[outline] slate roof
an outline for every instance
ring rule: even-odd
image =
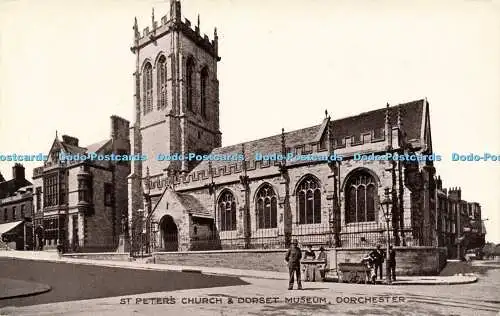
[[[75,146],[67,143],[62,140],[56,139],[58,140],[54,140],[64,149],[64,151],[70,154],[82,154],[94,152],[98,152],[102,147],[108,143],[111,139],[106,139],[92,144],[86,147]]]
[[[362,113],[358,115],[332,121],[333,127],[333,139],[340,139],[349,136],[359,135],[362,133],[369,132],[373,130],[377,130],[384,129],[386,108],[382,108],[375,110]],[[424,100],[419,100],[390,107],[389,110],[390,121],[393,125],[397,123],[397,117],[398,107],[401,107],[401,116],[404,130],[406,133],[408,140],[416,139],[420,139],[422,126],[423,104]]]
[[[111,139],[108,139],[92,144],[88,146],[87,147],[87,152],[89,153],[96,152],[109,142],[111,141]]]
[[[23,187],[32,185],[32,183],[25,179],[11,179],[11,180],[0,182],[0,199],[11,196],[13,194],[18,190]]]
[[[359,135],[376,130],[382,131],[385,126],[385,119],[386,107],[371,111],[365,112],[355,116],[329,121],[333,128],[333,138],[337,140],[343,139],[346,137]],[[417,139],[421,139],[422,124],[424,99],[414,101],[389,107],[390,121],[394,126],[397,122],[398,107],[401,107],[401,115],[403,126],[408,140]],[[260,152],[264,154],[275,153],[281,153],[281,134],[280,134],[256,140],[223,147],[215,148],[210,154],[238,154],[242,152],[242,144],[244,144],[246,160],[253,160],[255,156],[255,152]],[[285,141],[287,149],[306,144],[316,143],[320,140],[321,134],[325,129],[325,121],[321,124],[285,133]],[[192,174],[202,170],[208,170],[208,161],[201,161],[191,172]],[[233,163],[232,161],[212,161],[212,167],[217,168],[221,166]]]
[[[213,216],[211,212],[204,207],[198,199],[191,195],[190,194],[176,193],[179,200],[184,207],[185,207],[186,211],[194,216],[209,218],[213,218]]]
[[[62,141],[58,142],[60,143],[67,153],[74,154],[83,154],[86,152],[86,148],[81,147],[67,144]]]

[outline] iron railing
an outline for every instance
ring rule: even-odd
[[[155,231],[152,235],[152,251],[172,251],[187,250],[192,251],[234,249],[282,249],[288,247],[284,228],[271,228],[252,231],[246,234],[242,231],[227,231],[206,233],[202,235],[180,236],[176,234],[164,234]],[[291,239],[297,239],[300,245],[306,245],[330,247],[357,248],[375,247],[377,245],[387,245],[387,226],[381,223],[364,223],[348,224],[341,227],[337,237],[338,241],[336,245],[335,232],[329,222],[317,224],[299,225],[293,224],[291,232]],[[425,232],[423,227],[406,227],[395,229],[389,229],[390,243],[395,244],[395,235],[399,237],[400,244],[396,246],[437,246],[437,239],[429,232]]]

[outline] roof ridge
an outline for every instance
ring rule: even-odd
[[[359,113],[355,115],[348,116],[332,120],[333,122],[343,120],[360,116],[365,115],[372,114],[379,111],[386,110],[387,107],[386,106],[372,110]],[[402,103],[399,103],[391,106],[390,104],[389,109],[393,109],[398,107],[401,106],[409,105],[415,103],[422,102],[426,99],[421,99],[415,100]]]

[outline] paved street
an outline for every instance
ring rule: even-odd
[[[77,282],[80,293],[101,292],[91,297],[111,296],[104,298],[19,307],[11,306],[2,301],[1,315],[86,315],[90,314],[109,315],[121,314],[126,315],[164,315],[165,313],[179,315],[373,315],[497,315],[500,308],[500,300],[498,292],[500,288],[500,265],[496,263],[486,268],[477,283],[458,285],[406,285],[392,286],[378,285],[374,286],[332,283],[305,283],[305,291],[287,291],[287,281],[250,278],[242,278],[249,284],[197,289],[178,289],[193,287],[194,283],[189,284],[181,278],[172,282],[172,276],[166,272],[160,272],[109,268],[124,271],[108,272],[115,275],[113,279],[101,280],[97,275],[92,279],[92,273],[101,273],[86,266],[47,262],[49,274],[57,275],[74,274],[87,274],[88,281],[76,280],[78,278],[61,280],[61,284]],[[193,274],[184,277],[203,280],[200,284],[206,284],[216,280],[198,274]],[[175,285],[169,289],[158,289],[167,282]],[[128,288],[130,294],[125,294],[128,283],[130,279],[135,289]],[[104,267],[98,267],[104,277],[108,273]],[[149,294],[134,294],[148,289]],[[98,289],[108,283],[103,291]],[[31,279],[36,273],[30,271]],[[115,288],[119,283],[119,289]]]
[[[222,276],[204,275],[192,273],[149,271],[64,263],[23,260],[8,258],[0,258],[0,278],[29,281],[47,284],[52,287],[51,291],[39,295],[0,300],[0,307],[12,305],[21,306],[87,299],[137,294],[162,291],[172,291],[185,289],[241,285],[247,284],[238,278]]]

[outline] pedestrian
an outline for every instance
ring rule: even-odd
[[[362,259],[361,262],[365,264],[367,268],[366,275],[366,280],[367,280],[373,284],[376,284],[376,276],[375,263],[377,259],[375,256],[375,252],[373,250],[370,254]]]
[[[396,276],[395,272],[396,266],[396,256],[395,249],[394,251],[392,244],[389,248],[389,255],[387,264],[389,265],[389,270],[390,274],[389,278],[393,280],[394,281],[396,281]]]
[[[327,261],[327,254],[323,246],[321,246],[319,250],[320,252],[318,255],[317,259],[325,263],[320,263],[318,266],[320,274],[322,281],[324,281],[328,262]]]
[[[311,247],[311,245],[308,245],[305,252],[304,257],[304,259],[310,259],[314,260],[316,257],[314,252]]]
[[[300,263],[302,258],[302,254],[301,250],[298,246],[298,242],[295,238],[291,244],[290,248],[287,252],[285,257],[285,261],[287,262],[289,270],[289,285],[288,290],[293,290],[294,281],[294,277],[298,278],[297,279],[297,289],[300,290],[302,289],[301,278]]]
[[[56,247],[59,258],[61,258],[64,251],[63,246],[61,243],[58,243]]]
[[[376,249],[370,253],[370,256],[374,258],[374,262],[375,274],[376,277],[378,275],[382,280],[383,278],[383,263],[385,259],[386,255],[384,251],[382,250],[380,245],[377,245]]]

